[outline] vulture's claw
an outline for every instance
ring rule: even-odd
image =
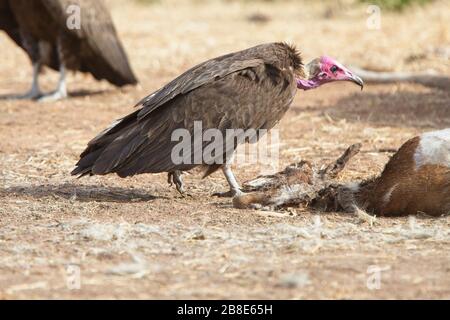
[[[184,196],[185,194],[184,184],[181,178],[181,172],[177,170],[168,173],[168,182],[171,187],[174,183],[175,185],[177,190],[180,194]]]
[[[212,196],[218,197],[221,198],[234,198],[232,197],[243,195],[244,193],[243,191],[239,189],[235,190],[236,189],[232,189],[226,192],[218,192],[213,194]]]
[[[53,102],[65,99],[67,98],[67,93],[57,91],[54,92],[49,94],[45,94],[38,98],[37,101],[40,102]]]

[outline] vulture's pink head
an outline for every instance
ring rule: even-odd
[[[327,56],[323,56],[313,60],[305,66],[305,70],[307,75],[307,79],[297,79],[297,87],[300,89],[307,90],[311,89],[316,88],[326,83],[337,81],[349,81],[354,83],[360,86],[362,91],[364,85],[363,80],[337,61]]]

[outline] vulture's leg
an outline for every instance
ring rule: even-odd
[[[38,100],[41,102],[51,102],[56,101],[67,98],[66,75],[66,68],[63,50],[62,45],[61,37],[59,37],[57,43],[57,47],[60,66],[59,67],[60,78],[59,79],[57,90],[52,93],[43,96]]]
[[[226,163],[222,168],[222,170],[227,181],[230,187],[230,191],[222,193],[215,193],[214,196],[223,197],[232,197],[236,196],[241,195],[243,194],[237,181],[231,169],[231,163]]]
[[[33,76],[32,85],[30,90],[24,94],[16,96],[13,96],[12,99],[19,99],[17,100],[26,99],[37,99],[42,96],[42,94],[40,90],[38,78],[41,67],[41,63],[39,62],[33,62]]]
[[[182,173],[178,170],[174,170],[176,171],[170,172],[168,174],[168,182],[170,185],[175,184],[177,191],[182,195],[186,194],[185,193],[184,184],[181,178]]]
[[[60,76],[57,89],[56,91],[49,94],[44,95],[40,98],[39,99],[40,102],[51,102],[61,100],[67,98],[66,79],[66,69],[63,63],[61,63],[59,68]]]
[[[39,75],[41,67],[41,62],[34,62],[33,65],[33,75],[32,86],[28,94],[30,99],[35,99],[41,96],[41,93],[39,85]]]
[[[42,65],[41,60],[38,41],[31,36],[26,33],[21,32],[22,43],[29,56],[33,66],[33,73],[32,86],[30,90],[24,94],[12,96],[11,99],[37,99],[42,95],[40,89],[38,80],[40,71]]]

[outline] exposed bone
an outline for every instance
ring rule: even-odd
[[[360,152],[362,146],[359,142],[358,144],[354,144],[349,147],[344,153],[341,157],[338,158],[335,162],[330,164],[324,169],[319,171],[319,174],[324,178],[336,178],[342,170],[343,170],[350,159]]]

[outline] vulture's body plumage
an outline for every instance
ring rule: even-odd
[[[136,111],[117,121],[90,142],[83,153],[72,174],[77,175],[102,175],[116,172],[121,178],[142,173],[170,172],[177,187],[183,187],[179,178],[179,172],[190,170],[199,163],[173,163],[171,156],[172,150],[178,142],[172,140],[172,133],[177,129],[186,129],[194,137],[194,121],[201,121],[203,134],[207,129],[218,129],[225,138],[227,129],[271,129],[283,116],[292,102],[298,87],[298,79],[307,78],[301,58],[295,48],[283,43],[268,43],[209,60],[194,67],[181,75],[154,93],[141,100]],[[221,167],[234,193],[240,188],[231,172],[228,162],[230,153],[244,140],[237,136],[237,143],[231,144],[232,150],[227,150],[230,144],[224,145],[223,154],[216,155],[216,163],[202,164],[207,166],[206,176]],[[205,148],[208,142],[204,142],[200,147],[192,145],[191,151],[192,155],[191,159]]]
[[[27,52],[34,66],[35,73],[44,65],[60,71],[62,82],[64,81],[66,69],[90,73],[98,80],[104,79],[117,86],[135,84],[137,80],[128,62],[128,58],[118,37],[111,17],[106,7],[101,0],[0,0],[0,27],[21,47]],[[37,81],[37,73],[33,82],[33,90],[38,92]],[[59,91],[65,91],[65,85],[60,83]],[[58,92],[64,96],[65,92]]]

